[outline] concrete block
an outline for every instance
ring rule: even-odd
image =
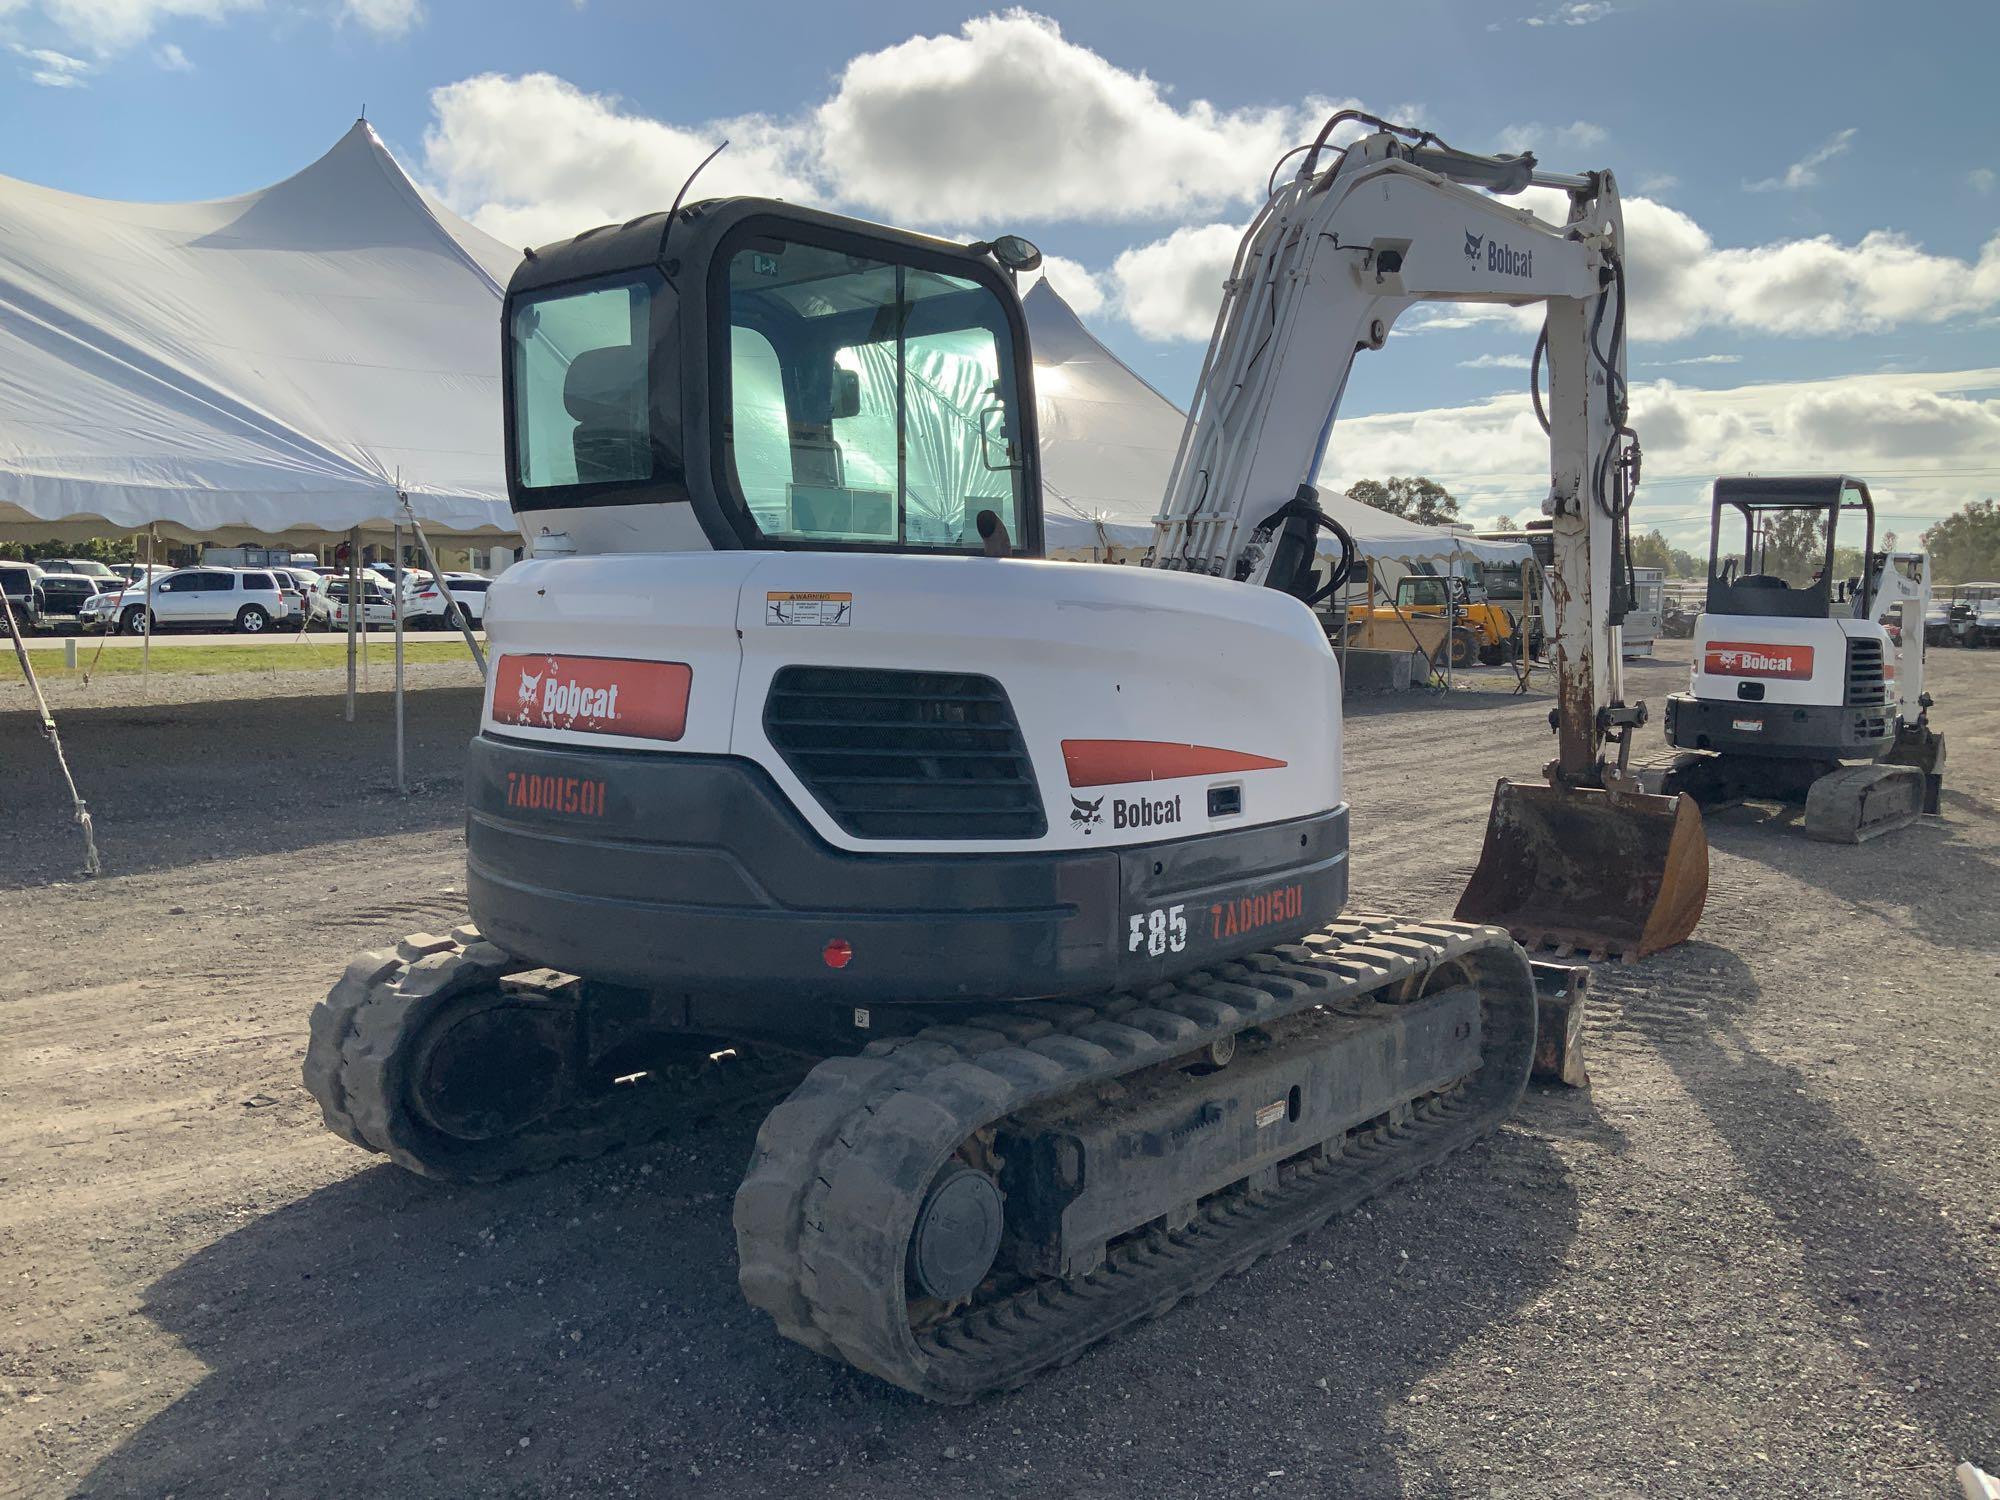
[[[1412,688],[1414,657],[1408,652],[1353,649],[1346,653],[1346,692],[1351,693],[1382,693],[1408,691]]]

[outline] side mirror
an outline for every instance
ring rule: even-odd
[[[1018,274],[1033,271],[1041,265],[1043,255],[1033,243],[1018,235],[1002,235],[992,242],[992,252],[996,260],[1005,268]]]
[[[859,415],[861,408],[859,373],[836,365],[833,371],[829,394],[828,420],[848,419]]]

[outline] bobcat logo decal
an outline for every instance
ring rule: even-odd
[[[1468,259],[1476,262],[1480,257],[1483,239],[1483,235],[1476,235],[1466,230],[1465,235],[1465,254]]]
[[[539,697],[541,683],[545,674],[530,676],[523,672],[519,679],[517,690],[519,704],[524,708],[535,704]]]
[[[1086,801],[1071,794],[1072,805],[1071,820],[1073,827],[1088,837],[1094,825],[1102,821],[1102,812],[1103,796],[1091,801]]]

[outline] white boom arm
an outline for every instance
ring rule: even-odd
[[[1924,622],[1931,602],[1932,586],[1931,559],[1926,551],[1890,551],[1864,561],[1874,570],[1868,619],[1885,627],[1893,623],[1898,626],[1900,639],[1892,654],[1897,669],[1896,698],[1899,714],[1905,723],[1916,724],[1924,715],[1925,639]]]
[[[1244,237],[1229,279],[1154,539],[1155,565],[1292,587],[1272,574],[1288,526],[1310,546],[1312,522],[1275,515],[1296,497],[1316,510],[1306,486],[1321,466],[1354,357],[1360,350],[1381,348],[1399,315],[1422,300],[1547,305],[1551,464],[1553,649],[1560,699],[1558,780],[1603,786],[1606,728],[1631,721],[1622,704],[1613,569],[1618,531],[1637,465],[1624,420],[1622,221],[1617,190],[1608,172],[1577,176],[1536,172],[1532,158],[1481,158],[1404,142],[1386,128],[1347,147],[1330,171],[1302,173],[1274,191]],[[1514,192],[1533,183],[1569,191],[1569,221],[1557,226],[1467,185]]]

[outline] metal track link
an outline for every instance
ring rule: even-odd
[[[1536,990],[1526,956],[1500,928],[1363,917],[1342,921],[1311,937],[1144,992],[1085,1003],[1006,1004],[820,1064],[766,1120],[734,1208],[743,1292],[790,1338],[933,1400],[958,1403],[1019,1384],[1134,1322],[1157,1314],[1492,1129],[1511,1111],[1527,1080],[1536,1034]],[[1187,1055],[1241,1030],[1320,1006],[1365,1018],[1418,995],[1441,967],[1468,976],[1483,1004],[1481,1063],[1444,1092],[1410,1100],[1386,1120],[1205,1200],[1186,1227],[1127,1236],[1088,1277],[984,1288],[969,1307],[916,1328],[906,1287],[906,1247],[925,1192],[944,1163],[977,1132],[1019,1110]]]
[[[414,1097],[414,1055],[424,1030],[454,1006],[491,1000],[496,989],[506,989],[509,1003],[571,1007],[582,1004],[577,981],[526,965],[485,940],[468,924],[446,935],[416,934],[391,949],[361,954],[312,1014],[303,1077],[329,1128],[348,1141],[425,1177],[460,1183],[495,1181],[593,1157],[723,1113],[781,1098],[806,1072],[804,1059],[746,1056],[681,1077],[666,1078],[568,1104],[526,1129],[489,1140],[468,1141],[446,1135],[426,1122]]]

